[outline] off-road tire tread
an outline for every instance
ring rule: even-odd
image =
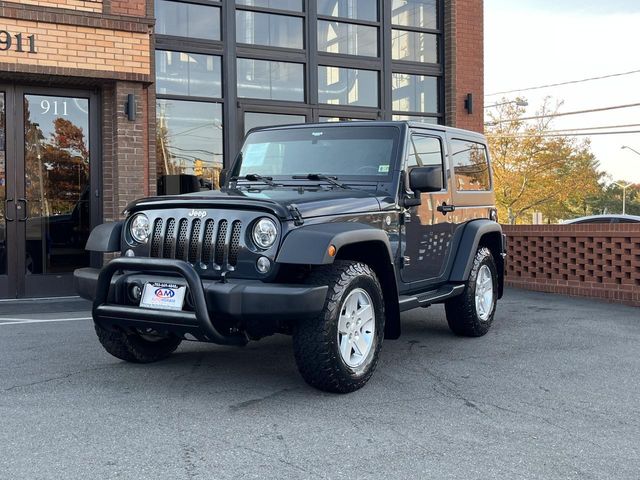
[[[95,323],[95,329],[99,340],[105,350],[113,356],[122,360],[133,363],[152,363],[169,357],[178,347],[182,340],[176,337],[170,337],[154,342],[150,342],[133,333],[128,333],[122,330],[113,330],[107,329]]]
[[[482,264],[487,263],[493,275],[494,289],[494,302],[496,301],[497,289],[496,281],[497,277],[497,272],[492,253],[487,247],[481,247],[477,250],[467,284],[462,294],[451,299],[445,302],[445,308],[447,321],[450,328],[453,333],[460,336],[473,337],[479,337],[485,335],[490,329],[495,313],[495,307],[490,317],[487,321],[483,322],[479,320],[476,314],[475,301],[475,284],[477,275]]]
[[[373,281],[375,292],[378,296],[382,318],[384,320],[384,305],[382,288],[372,268],[362,262],[336,260],[333,265],[320,267],[314,270],[307,282],[316,285],[327,285],[329,289],[322,313],[316,318],[300,321],[295,328],[293,338],[294,355],[300,374],[309,385],[324,391],[335,393],[348,393],[357,390],[366,384],[376,368],[383,339],[384,324],[381,331],[376,324],[378,339],[377,348],[367,370],[362,376],[355,378],[347,375],[339,368],[340,358],[336,358],[330,344],[334,333],[331,327],[331,319],[334,315],[339,314],[340,302],[345,290],[355,278],[365,276]]]

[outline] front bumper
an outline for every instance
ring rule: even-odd
[[[257,331],[257,335],[272,333],[278,324],[318,315],[323,308],[328,288],[324,286],[294,285],[267,283],[255,280],[238,280],[230,279],[225,282],[201,279],[191,265],[181,260],[147,258],[123,258],[110,261],[103,269],[87,268],[79,269],[74,272],[74,281],[76,290],[80,296],[93,301],[93,319],[101,325],[138,328],[149,328],[159,331],[184,335],[189,333],[199,339],[221,344],[244,344],[247,340],[246,335],[232,332],[237,329]],[[164,282],[187,286],[188,296],[187,308],[181,311],[173,311],[142,308],[132,303],[128,293],[133,285],[143,286],[148,282]]]

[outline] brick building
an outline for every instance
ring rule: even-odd
[[[483,130],[483,0],[138,0],[0,0],[0,298],[72,294],[70,273],[75,267],[102,261],[88,256],[82,248],[92,225],[118,218],[128,202],[141,196],[217,187],[219,170],[234,158],[246,129],[260,125],[338,120],[411,119]]]

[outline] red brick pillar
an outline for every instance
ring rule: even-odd
[[[484,131],[484,63],[483,0],[445,0],[444,24],[445,44],[445,119],[447,125],[482,132]],[[465,102],[468,93],[473,95],[473,113],[469,114],[465,107]]]

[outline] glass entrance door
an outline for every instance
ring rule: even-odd
[[[97,192],[92,151],[95,135],[91,112],[94,101],[90,93],[16,88],[6,88],[3,93],[5,101],[4,118],[12,120],[4,122],[4,146],[5,191],[0,187],[0,198],[4,195],[5,202],[0,211],[0,252],[4,251],[4,263],[0,258],[0,275],[6,272],[4,289],[0,295],[7,297],[29,297],[73,294],[72,270],[90,265],[90,255],[84,249],[95,216],[92,192]],[[0,173],[3,158],[0,153]]]

